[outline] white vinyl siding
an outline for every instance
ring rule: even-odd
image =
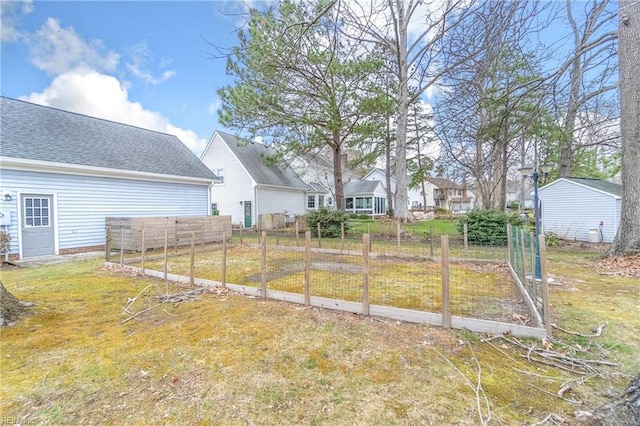
[[[245,201],[254,201],[255,195],[254,186],[254,182],[232,153],[227,146],[219,137],[215,136],[211,142],[211,146],[201,159],[202,162],[215,172],[215,169],[224,168],[225,178],[225,185],[213,185],[211,189],[211,202],[219,205],[220,215],[231,215],[233,224],[244,223],[244,207],[242,203]],[[257,223],[257,219],[255,216],[256,207],[254,202],[252,205],[252,214],[253,224]]]
[[[12,170],[3,169],[0,175],[4,189],[12,188],[13,194],[48,194],[55,195],[54,205],[50,208],[58,209],[52,214],[57,215],[57,226],[59,250],[103,245],[105,241],[105,217],[110,216],[174,216],[207,215],[209,208],[207,194],[208,186],[112,178]],[[3,202],[2,209],[11,210],[11,253],[18,253],[19,234],[18,219],[19,197],[15,196],[12,202]]]
[[[305,212],[303,208],[305,204],[305,195],[304,191],[296,192],[289,190],[274,188],[258,188],[257,195],[257,207],[260,214],[285,213],[290,219],[297,215],[303,215]]]
[[[604,224],[602,228],[603,242],[612,243],[619,224],[621,200],[612,195],[565,180],[560,180],[540,189],[539,196],[542,203],[542,220],[544,232],[553,232],[561,238],[569,240],[588,241],[588,233],[590,229],[599,229],[600,221]]]

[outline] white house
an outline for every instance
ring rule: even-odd
[[[307,184],[311,186],[312,191],[320,190],[320,187],[326,191],[322,195],[323,203],[320,207],[335,208],[336,204],[335,199],[335,189],[334,168],[333,161],[328,158],[324,150],[319,150],[318,152],[301,155],[295,155],[290,160],[290,165],[300,178]],[[341,154],[342,180],[344,182],[356,181],[361,180],[359,176],[347,167],[347,154]],[[315,209],[309,201],[307,208],[311,211]],[[318,191],[316,195],[321,195]]]
[[[434,196],[433,194],[435,187],[432,183],[425,180],[424,184],[426,197],[423,196],[423,192],[421,187],[407,189],[407,196],[408,208],[412,209],[435,208]],[[386,173],[384,169],[378,168],[374,168],[363,177],[363,180],[381,181],[386,191]],[[395,195],[396,187],[396,176],[392,175],[390,178],[391,193]]]
[[[372,216],[378,216],[386,214],[387,210],[386,196],[386,192],[380,181],[366,180],[360,181],[352,181],[344,184],[345,204],[345,212],[350,213],[364,214]]]
[[[448,179],[442,178],[429,177],[425,179],[435,186],[433,193],[435,205],[438,208],[449,210],[454,213],[463,213],[467,212],[475,207],[475,198],[473,193],[467,189],[465,185],[460,185]]]
[[[541,218],[544,232],[552,231],[563,239],[583,241],[589,241],[591,236],[595,235],[598,241],[611,243],[616,235],[620,220],[622,189],[621,185],[593,178],[576,178],[571,177],[558,179],[540,188],[539,194],[542,210]]]
[[[199,159],[219,178],[211,188],[211,211],[232,216],[232,223],[241,223],[246,229],[257,225],[261,215],[282,213],[290,220],[297,215],[303,215],[306,211],[308,186],[291,168],[272,163],[271,159],[276,155],[275,149],[258,142],[241,140],[230,134],[216,131]],[[321,195],[316,192],[315,196]]]
[[[209,187],[216,176],[175,136],[8,98],[0,97],[1,116],[0,187],[0,228],[11,236],[10,251],[12,257],[22,258],[105,249],[105,218],[109,216],[176,216],[207,215],[209,211]]]

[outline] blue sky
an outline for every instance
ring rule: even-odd
[[[230,82],[225,75],[225,59],[210,59],[213,49],[209,43],[229,47],[236,43],[235,29],[243,23],[240,13],[248,2],[226,1],[91,1],[49,1],[23,2],[2,0],[1,88],[3,95],[177,135],[196,155],[200,153],[215,130],[220,129],[216,111],[219,105],[216,89]]]

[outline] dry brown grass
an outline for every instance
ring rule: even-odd
[[[479,424],[490,416],[488,424],[528,424],[543,420],[550,412],[574,422],[574,411],[592,408],[604,402],[640,370],[640,319],[637,278],[598,275],[594,259],[580,254],[554,254],[550,269],[558,284],[552,287],[552,305],[559,326],[586,333],[603,321],[610,322],[602,337],[589,339],[559,334],[554,348],[580,356],[618,362],[618,367],[601,367],[602,377],[583,376],[527,361],[526,353],[500,338],[487,342],[472,334],[377,319],[231,295],[202,294],[197,300],[155,308],[123,324],[126,301],[154,282],[163,291],[165,283],[146,278],[125,276],[101,269],[101,262],[95,261],[2,271],[4,285],[20,299],[37,303],[16,326],[0,330],[0,417],[48,424]],[[573,378],[581,378],[563,396],[583,403],[578,406],[556,397],[561,384]],[[138,310],[155,305],[154,292],[147,291],[131,308]],[[488,398],[489,408],[479,404],[477,394],[468,384],[477,385],[479,373],[481,386]],[[181,292],[186,288],[171,286],[170,292]],[[541,342],[525,341],[529,347]]]

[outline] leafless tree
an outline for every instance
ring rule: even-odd
[[[576,2],[565,0],[566,25],[570,30],[571,47],[567,57],[554,75],[554,102],[562,116],[563,134],[558,162],[559,176],[566,177],[571,175],[577,145],[580,145],[579,130],[584,127],[607,126],[612,120],[617,124],[617,101],[616,56],[617,34],[615,26],[616,13],[611,0],[591,0],[587,2]],[[576,12],[579,7],[585,8],[579,17]],[[557,43],[567,43],[566,39],[562,38]]]
[[[467,59],[454,54],[447,44],[447,33],[452,29],[464,23],[471,14],[475,2],[467,0],[434,0],[430,1],[410,0],[387,0],[379,2],[351,2],[345,13],[351,26],[357,29],[361,42],[380,47],[392,56],[396,67],[393,71],[397,88],[397,129],[395,149],[396,183],[395,206],[394,215],[401,220],[409,220],[407,200],[408,179],[407,174],[407,136],[408,114],[410,105],[428,90],[434,87],[443,75]]]

